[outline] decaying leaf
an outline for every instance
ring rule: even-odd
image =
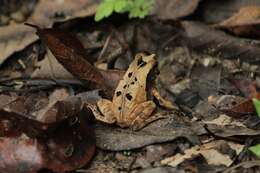
[[[249,63],[256,64],[260,61],[258,57],[260,53],[259,44],[257,41],[247,40],[236,38],[225,33],[221,31],[213,29],[207,26],[197,22],[192,22],[186,21],[181,23],[182,27],[183,27],[185,32],[184,37],[190,47],[196,50],[196,51],[205,53],[225,59],[239,59]]]
[[[251,99],[247,99],[242,97],[229,95],[222,95],[217,102],[216,107],[217,105],[217,109],[232,117],[241,118],[243,118],[244,115],[249,115],[254,113],[255,112],[255,108],[254,107]]]
[[[174,156],[165,159],[161,161],[162,164],[166,164],[175,167],[182,163],[182,162],[186,160],[191,159],[201,154],[207,161],[209,165],[221,165],[230,166],[233,162],[232,158],[229,156],[227,151],[231,150],[235,150],[237,156],[242,150],[244,145],[237,144],[231,143],[233,142],[217,141],[212,141],[214,142],[207,143],[200,146],[197,145],[185,151],[184,154],[177,154]],[[227,153],[223,153],[223,151],[217,151],[222,147],[226,147],[226,151]]]
[[[59,1],[58,0],[52,1],[40,0],[36,6],[32,15],[28,18],[27,22],[38,24],[46,27],[50,26],[55,22],[60,21],[64,21],[79,17],[83,17],[93,15],[95,11],[99,1],[91,0],[81,0],[69,1],[71,0]],[[14,23],[6,26],[0,27],[0,49],[1,53],[0,60],[0,65],[12,54],[23,49],[30,44],[38,39],[32,31],[32,29],[27,27],[22,24],[14,24]]]
[[[256,136],[260,134],[260,132],[256,130],[250,129],[246,127],[244,127],[240,125],[232,125],[234,124],[226,125],[221,125],[211,124],[207,124],[206,127],[210,133],[215,135],[216,136],[226,138],[230,137],[235,138],[238,140],[243,141],[246,139],[241,137],[245,136],[243,137],[252,136]]]
[[[154,7],[155,8],[153,13],[154,13],[161,19],[168,19],[175,20],[180,18],[185,17],[192,14],[196,9],[200,1],[201,0],[195,0],[191,1],[187,0],[176,0],[166,1],[156,0]]]
[[[22,25],[13,24],[13,25],[8,26],[4,27],[0,27],[0,48],[1,52],[0,59],[0,65],[12,54],[17,51],[19,51],[23,49],[27,46],[38,39],[37,38],[33,33],[33,31],[32,29]]]
[[[89,57],[87,56],[83,46],[79,40],[72,34],[61,30],[55,29],[42,29],[37,26],[30,24],[26,24],[33,27],[37,29],[37,32],[36,32],[41,39],[48,47],[54,56],[63,66],[63,67],[80,80],[93,82],[95,86],[88,86],[91,88],[98,88],[102,89],[106,92],[108,96],[111,96],[114,90],[114,88],[118,81],[122,76],[122,72],[115,70],[111,70],[105,71],[97,69],[96,67],[89,63]]]
[[[124,129],[116,127],[106,126],[99,124],[96,126],[96,130],[97,146],[102,149],[107,150],[118,151],[134,149],[138,148],[152,144],[170,141],[172,141],[178,138],[183,138],[183,137],[187,139],[195,145],[199,143],[197,134],[203,134],[208,133],[204,130],[203,126],[195,122],[191,123],[186,119],[185,120],[174,113],[169,113],[169,115],[163,115],[168,117],[160,120],[161,121],[156,121],[138,131],[133,131],[130,129]]]
[[[201,9],[200,7],[201,20],[206,23],[211,24],[216,24],[221,22],[233,16],[234,15],[241,9],[248,6],[259,6],[260,4],[260,2],[257,0],[242,0],[222,1],[217,1],[211,0],[209,1],[201,1],[200,5]]]
[[[260,24],[260,6],[245,6],[241,8],[240,7],[239,11],[229,18],[216,25],[216,27],[229,29],[237,35],[257,35],[259,36],[260,34],[256,26]]]
[[[232,80],[232,81],[234,84],[241,92],[246,98],[244,98],[237,96],[231,96],[225,95],[221,97],[220,98],[217,102],[217,105],[216,105],[219,110],[224,112],[228,115],[235,117],[243,117],[243,115],[251,114],[255,113],[255,110],[252,99],[255,98],[257,99],[260,98],[260,94],[257,90],[256,83],[257,82],[246,79],[247,80]]]
[[[5,172],[15,173],[16,172],[35,172],[40,169],[48,169],[59,172],[69,171],[83,166],[90,161],[95,151],[95,140],[94,133],[87,115],[91,112],[82,108],[86,101],[95,102],[99,99],[98,94],[92,93],[82,93],[76,96],[68,96],[67,90],[61,89],[62,90],[57,90],[47,98],[39,94],[35,95],[31,94],[26,97],[20,96],[15,99],[8,99],[11,101],[0,108],[0,125],[1,137],[0,148],[2,156],[0,163],[0,169]],[[32,160],[36,158],[38,160]]]
[[[43,60],[38,62],[36,65],[39,67],[31,74],[32,79],[33,78],[58,79],[74,79],[75,77],[64,68],[55,58],[52,53],[48,50]]]

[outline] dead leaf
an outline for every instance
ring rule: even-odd
[[[168,20],[168,19],[175,20],[180,18],[185,17],[192,14],[196,9],[197,8],[200,1],[201,0],[195,0],[191,1],[187,0],[176,0],[166,1],[156,0],[154,7],[155,8],[153,12],[154,14],[158,16],[159,19]]]
[[[67,0],[62,1],[56,0],[52,1],[40,0],[36,6],[32,15],[28,18],[27,22],[38,24],[47,27],[52,26],[52,24],[58,21],[64,21],[73,19],[79,17],[83,17],[90,16],[94,14],[99,1],[91,0],[77,0],[73,1]],[[13,53],[21,50],[38,39],[34,34],[32,29],[27,27],[22,24],[11,24],[6,26],[0,27],[0,51],[2,52],[0,58],[0,65]]]
[[[215,26],[215,27],[220,28],[224,28],[229,30],[233,32],[234,34],[242,36],[255,36],[253,35],[259,36],[260,34],[257,27],[260,23],[260,18],[259,20],[260,14],[260,6],[246,6],[241,8],[240,7],[239,11],[229,18],[216,25]]]
[[[0,127],[1,134],[0,151],[2,155],[2,158],[0,162],[0,169],[5,172],[15,173],[16,172],[36,172],[36,171],[44,168],[59,172],[69,171],[83,166],[90,161],[95,151],[95,139],[93,130],[88,116],[90,112],[87,110],[83,109],[84,102],[94,102],[100,98],[96,92],[82,93],[77,96],[68,96],[67,90],[60,89],[62,90],[57,90],[49,97],[50,102],[41,103],[43,95],[39,95],[39,93],[35,95],[32,94],[26,97],[19,96],[7,105],[3,105],[0,111]],[[26,163],[26,167],[22,166]],[[34,97],[38,95],[41,97]]]
[[[23,49],[27,46],[32,43],[38,39],[33,33],[33,29],[22,25],[23,24],[12,24],[12,25],[1,27],[0,28],[0,49],[2,53],[1,52],[0,61],[0,65],[12,54]]]
[[[255,113],[255,109],[251,99],[247,99],[242,97],[229,95],[222,95],[218,100],[216,104],[217,109],[226,114],[232,117],[239,118],[243,118],[243,116],[248,115]]]
[[[230,137],[235,138],[240,141],[244,141],[246,139],[241,137],[243,136],[245,137],[248,136],[256,136],[260,134],[260,132],[256,130],[250,129],[242,126],[232,125],[221,125],[211,124],[207,124],[206,128],[213,134],[216,136],[221,137],[227,138]]]
[[[108,96],[111,96],[114,90],[114,86],[118,83],[118,79],[120,78],[122,73],[119,71],[114,70],[110,70],[107,72],[97,69],[96,67],[89,63],[88,59],[91,58],[87,56],[83,46],[79,40],[72,34],[61,30],[55,29],[41,29],[37,26],[29,24],[26,24],[33,27],[37,29],[37,34],[41,39],[48,47],[54,56],[63,66],[67,70],[76,77],[81,80],[85,81],[94,82],[94,87],[90,84],[89,88],[95,89],[99,88],[104,90]]]
[[[259,24],[260,20],[259,18],[260,16],[260,6],[245,6],[240,8],[239,11],[229,18],[223,21],[219,24],[218,24],[219,26],[228,27],[235,27],[239,26],[252,25]]]
[[[221,58],[226,59],[239,59],[239,60],[254,64],[258,64],[260,60],[257,58],[260,53],[259,43],[256,41],[246,40],[234,37],[227,34],[221,31],[216,30],[197,22],[190,22],[186,21],[181,23],[185,33],[184,38],[189,46],[199,52],[201,52]]]
[[[92,129],[88,126],[90,126],[82,116],[80,116],[78,121],[71,125],[70,120],[66,121],[59,125],[59,127],[54,130],[51,135],[47,136],[48,137],[31,138],[22,133],[20,136],[14,137],[0,137],[1,141],[0,146],[1,157],[0,166],[1,171],[8,173],[33,172],[43,169],[47,169],[59,172],[63,172],[73,170],[79,168],[83,166],[90,161],[95,151],[94,139]]]
[[[233,120],[232,119],[232,118],[224,114],[220,114],[222,115],[218,115],[220,116],[218,117],[217,118],[210,121],[203,121],[203,123],[208,124],[214,124],[219,126],[232,125],[244,127],[246,126],[240,122]]]
[[[242,151],[243,147],[243,145],[237,144],[231,143],[233,142],[217,141],[212,141],[214,142],[207,143],[200,146],[197,145],[191,148],[184,151],[184,154],[177,154],[174,156],[165,159],[161,161],[162,164],[166,164],[170,166],[175,167],[182,163],[184,161],[188,159],[192,159],[200,154],[207,160],[208,164],[213,165],[224,165],[228,167],[229,166],[233,163],[233,161],[228,154],[228,153],[225,154],[217,150],[222,146],[220,145],[225,145],[225,147],[229,147],[231,149],[227,149],[229,150],[232,149],[236,151],[236,155],[237,155]]]
[[[164,142],[171,141],[180,137],[184,137],[194,144],[199,144],[198,134],[208,133],[204,129],[202,125],[198,124],[195,122],[191,123],[187,120],[184,120],[176,114],[172,113],[166,118],[152,123],[148,126],[138,131],[133,131],[129,129],[125,129],[108,126],[103,125],[99,124],[96,127],[96,132],[97,146],[102,149],[107,150],[118,151],[134,149],[142,147],[151,144]]]
[[[60,64],[49,50],[47,50],[47,52],[43,60],[39,61],[36,65],[38,67],[31,75],[32,78],[49,79],[75,79],[75,77],[70,73]]]
[[[257,90],[257,86],[256,81],[252,81],[251,79],[240,79],[242,80],[231,79],[231,81],[240,91],[245,97],[250,99],[255,98],[260,98],[260,94]]]
[[[211,0],[209,1],[201,1],[200,6],[200,11],[199,19],[204,22],[210,24],[216,24],[221,22],[231,17],[239,11],[239,9],[241,9],[248,6],[259,6],[260,4],[260,2],[257,0],[242,0],[222,1],[217,1]]]

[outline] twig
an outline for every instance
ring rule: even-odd
[[[112,37],[113,33],[113,31],[112,31],[107,38],[103,47],[98,57],[98,62],[97,60],[96,64],[101,64],[99,63],[103,62],[104,59],[103,56],[107,49]]]
[[[260,160],[255,160],[253,161],[249,161],[243,162],[234,166],[231,167],[225,170],[223,173],[228,173],[237,168],[241,167],[246,168],[250,168],[256,166],[260,166]]]

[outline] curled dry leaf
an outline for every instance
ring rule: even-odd
[[[256,26],[260,24],[260,6],[247,6],[239,8],[239,11],[229,18],[214,26],[221,28],[225,28],[230,30],[233,32],[237,35],[260,35],[260,33],[257,28]]]

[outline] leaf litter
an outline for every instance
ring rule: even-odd
[[[212,1],[208,2],[198,1],[183,4],[177,9],[176,4],[183,3],[175,0],[165,11],[165,2],[155,2],[162,4],[152,13],[155,15],[141,20],[124,20],[118,23],[117,17],[124,19],[124,15],[113,16],[101,24],[93,23],[93,15],[98,2],[82,1],[78,3],[64,1],[59,4],[40,1],[33,7],[34,11],[24,20],[36,29],[41,42],[33,42],[38,40],[35,30],[16,21],[0,28],[7,32],[3,36],[9,42],[14,34],[20,34],[20,27],[25,29],[27,41],[21,36],[20,45],[16,45],[18,36],[3,55],[1,71],[3,77],[0,81],[0,120],[1,138],[0,147],[2,159],[0,169],[5,172],[36,172],[42,170],[61,172],[72,171],[93,172],[218,172],[258,170],[255,156],[247,149],[252,145],[259,143],[259,119],[251,99],[259,97],[259,59],[258,40],[240,32],[235,32],[238,26],[236,22],[242,20],[244,31],[251,31],[252,27],[258,27],[252,15],[248,14],[250,7],[245,7],[247,3],[236,1],[227,3],[229,15],[223,15],[224,5]],[[156,109],[153,113],[161,118],[148,124],[135,132],[130,128],[109,124],[96,120],[87,105],[95,105],[102,99],[110,100],[119,95],[118,84],[127,78],[136,54],[143,52],[147,55],[155,53],[158,64],[155,69],[161,73],[154,75],[149,73],[141,85],[133,85],[138,92],[142,85],[147,86],[140,96],[135,96],[133,100],[147,101],[141,95],[147,95],[155,105]],[[217,5],[219,16],[205,15],[212,4]],[[53,10],[59,9],[58,17],[50,18],[44,7],[48,6],[51,15]],[[134,89],[129,88],[127,95],[125,101],[133,99]],[[11,26],[18,27],[17,32],[6,29]],[[226,29],[245,38],[231,35]],[[140,72],[132,76],[138,78],[144,74]],[[116,107],[122,104],[120,100],[113,103]],[[126,106],[132,108],[131,104],[137,104],[131,100]],[[141,60],[139,65],[146,66],[145,61]],[[192,20],[200,20],[203,24]],[[214,24],[214,28],[206,24]],[[156,72],[148,68],[148,72]],[[80,41],[74,36],[80,36]],[[105,107],[108,112],[112,109]],[[128,116],[133,114],[123,114]]]

